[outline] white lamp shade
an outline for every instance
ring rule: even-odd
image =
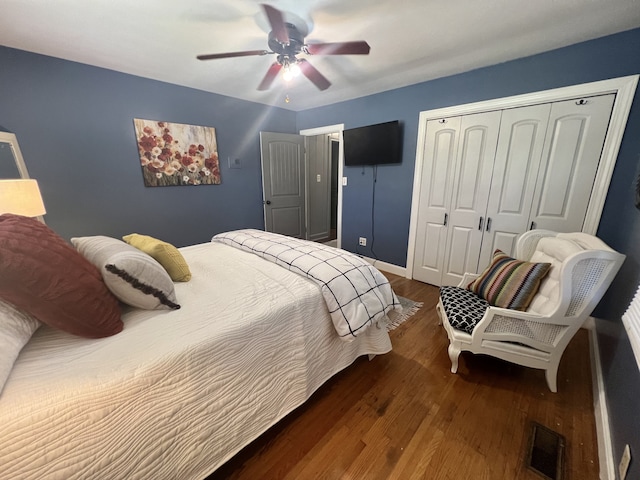
[[[4,179],[0,181],[0,214],[11,213],[30,217],[34,217],[46,214],[46,212],[39,188],[36,180],[30,179]]]

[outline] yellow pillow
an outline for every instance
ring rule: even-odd
[[[124,236],[123,240],[127,243],[149,255],[164,267],[173,281],[178,282],[188,282],[191,278],[191,273],[189,267],[184,258],[176,247],[171,244],[149,236],[134,233],[129,235]]]

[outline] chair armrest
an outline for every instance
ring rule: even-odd
[[[472,282],[474,280],[479,277],[479,274],[477,274],[466,272],[463,276],[461,280],[457,286],[461,288],[466,288],[468,284]]]
[[[537,314],[498,307],[490,306],[483,317],[475,327],[472,336],[472,343],[480,345],[484,340],[490,340],[522,343],[541,350],[547,351],[558,343],[568,333],[571,337],[583,322],[574,317],[550,316],[542,316]]]
[[[539,324],[544,324],[554,326],[561,326],[574,325],[577,321],[581,321],[577,317],[557,315],[539,315],[539,314],[493,306],[489,306],[482,320],[477,324],[479,325],[485,322],[490,323],[494,316],[498,316],[503,317],[516,322],[535,322]]]

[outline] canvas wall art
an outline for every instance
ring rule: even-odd
[[[209,185],[221,183],[215,128],[141,119],[134,119],[135,132],[145,186],[153,187],[158,186]]]

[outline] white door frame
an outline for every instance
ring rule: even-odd
[[[344,124],[333,125],[300,130],[298,134],[305,136],[312,136],[324,134],[339,133],[339,148],[338,171],[338,192],[337,215],[336,224],[337,222],[336,235],[337,235],[336,244],[337,248],[341,248],[342,228],[342,204],[343,194],[342,190],[343,168],[344,163],[343,158],[343,144],[342,133],[344,129]]]
[[[566,100],[581,97],[612,93],[616,94],[608,130],[606,135],[601,157],[584,223],[583,231],[594,235],[597,230],[630,110],[640,75],[632,75],[623,77],[514,96],[420,112],[414,176],[406,266],[406,278],[412,278],[414,255],[416,240],[420,187],[424,162],[423,153],[427,121],[441,118],[530,105]]]

